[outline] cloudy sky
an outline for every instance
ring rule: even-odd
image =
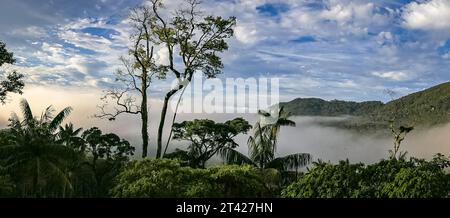
[[[223,77],[255,77],[263,75],[281,78],[282,100],[310,96],[328,99],[363,100],[387,100],[386,89],[395,90],[400,95],[420,90],[450,79],[450,0],[423,0],[413,1],[405,0],[381,1],[347,0],[205,0],[202,8],[205,12],[225,16],[236,16],[238,20],[235,37],[230,42],[230,50],[223,55],[225,66]],[[8,44],[8,49],[14,52],[18,60],[16,68],[27,74],[27,83],[31,86],[44,86],[49,85],[101,90],[112,83],[112,74],[119,65],[118,56],[126,55],[129,30],[126,19],[129,8],[142,4],[142,0],[41,0],[0,0],[0,39]],[[167,7],[177,6],[177,0],[165,0]],[[164,87],[157,82],[153,87],[155,93]]]

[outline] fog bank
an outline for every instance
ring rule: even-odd
[[[371,134],[363,135],[352,131],[339,129],[332,127],[328,127],[320,126],[317,121],[331,118],[311,117],[293,117],[292,119],[297,123],[296,127],[285,127],[281,129],[277,154],[279,156],[300,152],[312,154],[315,160],[320,159],[326,161],[336,162],[340,160],[344,160],[348,158],[351,162],[356,162],[371,163],[388,158],[388,151],[393,148],[393,141],[390,135]],[[420,158],[430,158],[437,153],[442,153],[446,155],[450,155],[450,124],[439,126],[430,129],[414,131],[407,135],[401,146],[401,150],[409,152],[407,156],[412,156]]]
[[[293,117],[292,119],[297,122],[297,127],[283,127],[280,132],[277,156],[281,156],[293,153],[311,153],[315,160],[320,159],[334,162],[348,158],[351,162],[361,162],[370,163],[388,157],[388,150],[392,148],[392,140],[390,136],[368,135],[362,135],[346,130],[329,127],[320,126],[318,122],[331,119],[343,119],[341,118],[307,117]],[[95,126],[100,127],[105,133],[113,132],[130,141],[136,148],[136,157],[140,156],[141,152],[140,125],[139,117],[127,115],[119,117],[116,121],[101,120],[91,117],[98,112],[96,106],[100,103],[99,99],[102,95],[101,91],[95,90],[65,89],[58,87],[27,87],[23,96],[13,95],[9,103],[0,107],[0,128],[6,127],[8,118],[11,112],[19,112],[19,103],[21,98],[26,98],[29,102],[36,117],[49,105],[54,105],[57,111],[67,106],[71,106],[75,109],[67,121],[85,129]],[[429,158],[439,152],[450,156],[450,123],[425,130],[415,130],[408,135],[402,145],[401,149],[408,151],[408,155],[423,158]],[[150,141],[149,150],[151,158],[155,155],[156,141],[156,131],[159,120],[159,115],[161,107],[161,100],[150,98],[150,118],[149,125]],[[253,125],[259,117],[255,114],[179,114],[177,121],[190,120],[197,118],[206,118],[221,122],[238,117],[244,117]],[[241,146],[237,149],[247,155],[247,148],[246,143],[249,135],[240,135],[236,140]],[[182,142],[172,141],[169,151],[177,147],[185,148],[189,142]],[[170,109],[167,118],[164,144],[168,134],[172,117]]]

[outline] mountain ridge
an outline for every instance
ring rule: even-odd
[[[418,127],[427,127],[450,122],[450,82],[446,82],[421,91],[409,94],[388,102],[384,103],[380,101],[366,101],[360,102],[336,100],[327,101],[319,98],[297,98],[291,101],[280,103],[280,106],[284,106],[285,110],[296,116],[351,116],[354,118],[338,123],[331,124],[335,126],[353,129],[364,128],[371,128],[378,129],[387,127],[391,119],[399,125],[406,125]]]

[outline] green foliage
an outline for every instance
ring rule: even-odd
[[[399,121],[398,125],[412,125],[417,126],[419,125],[426,126],[445,123],[450,120],[449,112],[450,110],[450,83],[447,82],[416,93],[411,94],[389,102],[383,107],[378,110],[373,111],[370,115],[374,120],[377,119],[387,121],[395,117],[395,119]]]
[[[405,138],[408,133],[414,129],[414,127],[407,127],[401,126],[397,128],[395,127],[394,122],[394,121],[390,121],[390,123],[389,127],[391,131],[391,133],[394,139],[394,149],[389,151],[390,153],[390,157],[391,159],[395,159],[397,158],[402,159],[402,157],[406,155],[406,152],[402,152],[400,151],[400,147],[402,142]]]
[[[298,98],[286,103],[281,103],[280,106],[284,106],[286,110],[294,115],[299,116],[333,116],[352,115],[357,116],[366,114],[374,110],[383,106],[384,104],[379,101],[356,102],[348,101],[342,101],[338,100],[326,101],[322,99],[316,98]]]
[[[186,167],[181,167],[179,162],[174,160],[164,159],[151,160],[146,159],[141,161],[135,161],[129,164],[118,176],[116,180],[116,184],[111,191],[112,196],[117,197],[185,197],[197,192],[199,190],[190,190],[190,186],[196,187],[196,184],[200,184],[203,177],[202,171]],[[208,188],[204,186],[199,186],[203,188]]]
[[[97,127],[93,127],[83,132],[81,137],[86,143],[79,145],[79,150],[88,153],[92,158],[96,160],[100,158],[112,161],[128,161],[129,156],[133,155],[135,148],[131,146],[129,142],[120,138],[120,137],[113,133],[103,134],[101,130]]]
[[[336,165],[320,162],[314,164],[314,168],[303,176],[296,182],[285,188],[281,193],[283,197],[300,198],[345,198],[354,197],[359,192],[359,183],[362,177],[363,165],[361,164],[351,164],[347,161],[342,161]]]
[[[366,167],[363,173],[365,179],[361,181],[361,190],[358,197],[369,197],[384,198],[389,197],[384,190],[383,190],[385,186],[392,182],[396,175],[401,169],[414,167],[414,163],[410,161],[406,161],[403,159],[392,159],[388,160],[383,160],[375,164],[369,165]]]
[[[147,159],[140,161],[135,161],[129,164],[118,176],[114,187],[111,191],[112,196],[117,197],[217,197],[259,197],[267,195],[268,191],[262,179],[260,172],[251,166],[243,166],[231,165],[219,166],[206,169],[198,169],[181,166],[177,160],[161,159],[152,160]]]
[[[187,196],[188,188],[191,183],[197,183],[197,180],[202,177],[198,174],[200,171],[185,167],[181,167],[177,161],[165,159],[152,160],[146,159],[141,161],[133,161],[120,173],[116,179],[116,184],[111,191],[112,197],[180,197]]]
[[[0,66],[1,66],[6,63],[12,64],[16,61],[15,60],[13,57],[13,53],[7,51],[5,43],[4,43],[0,41]]]
[[[107,134],[103,134],[101,130],[96,127],[88,129],[82,133],[81,138],[83,143],[80,144],[76,144],[75,149],[87,155],[85,163],[91,168],[95,184],[96,194],[98,196],[106,196],[111,187],[113,178],[118,174],[120,170],[129,159],[129,156],[133,155],[135,148],[131,146],[129,142],[112,133]]]
[[[236,165],[225,165],[221,166],[218,166],[208,169],[208,181],[212,184],[214,189],[210,190],[211,192],[209,193],[210,197],[237,197],[235,196],[244,197],[263,197],[268,194],[268,190],[267,190],[263,179],[263,175],[253,167],[249,165],[244,165],[240,166]]]
[[[173,126],[173,140],[187,140],[191,143],[187,152],[177,151],[177,153],[185,157],[189,157],[188,159],[190,165],[196,167],[204,167],[206,162],[220,151],[226,149],[234,149],[239,145],[233,140],[237,135],[246,133],[251,127],[245,119],[241,118],[236,118],[222,123],[217,123],[208,119],[196,119],[192,121],[185,121],[181,123],[175,123]],[[167,157],[174,156],[172,155],[166,156]]]
[[[6,137],[5,143],[0,148],[0,156],[2,165],[10,175],[14,175],[14,181],[20,184],[18,188],[23,195],[30,196],[54,195],[66,188],[72,189],[71,184],[67,176],[64,172],[66,165],[66,160],[70,160],[73,157],[70,149],[56,142],[55,126],[59,125],[67,116],[70,112],[70,108],[64,109],[55,116],[52,115],[53,110],[50,106],[45,110],[39,118],[35,118],[27,101],[23,99],[21,106],[24,119],[20,121],[17,115],[13,114],[10,120],[10,129]],[[49,193],[46,190],[53,186],[57,191]]]
[[[428,162],[424,160],[414,159],[407,161],[403,159],[399,159],[383,160],[378,163],[366,166],[362,164],[351,164],[347,161],[342,161],[336,165],[328,163],[316,163],[313,169],[308,172],[281,192],[283,197],[336,198],[404,198],[447,197],[449,190],[449,178],[442,169],[443,158],[438,157],[433,160]]]
[[[442,197],[446,197],[448,190],[448,179],[442,171],[438,171],[426,170],[418,168],[402,168],[396,175],[393,181],[385,186],[383,190],[389,197],[398,198],[427,198]]]
[[[249,158],[253,164],[263,169],[270,168],[274,168],[282,171],[288,171],[294,169],[296,170],[310,163],[311,157],[309,154],[303,153],[293,154],[283,157],[275,158],[275,153],[277,146],[278,136],[282,126],[296,126],[295,122],[289,119],[291,114],[284,110],[283,105],[274,114],[264,111],[259,111],[260,119],[255,125],[252,136],[249,137],[247,145],[248,143],[250,157]],[[231,161],[239,156],[230,152],[223,154],[227,157],[227,161]]]
[[[163,0],[149,0],[149,7],[144,7],[143,11],[151,11],[150,24],[152,42],[166,48],[168,52],[167,63],[157,66],[159,70],[159,78],[166,78],[166,74],[170,73],[177,79],[179,83],[165,94],[157,136],[157,145],[156,158],[161,158],[163,154],[162,149],[162,139],[167,112],[169,100],[181,90],[184,90],[190,83],[195,73],[200,71],[208,78],[214,78],[223,71],[223,64],[220,55],[228,49],[228,45],[227,40],[233,36],[237,18],[233,17],[223,18],[219,16],[207,15],[202,11],[199,11],[200,0],[187,0],[178,8],[173,11],[164,11]],[[172,14],[168,18],[161,14]],[[177,114],[175,111],[173,119],[173,123]],[[180,64],[176,64],[177,60],[182,60]],[[180,100],[185,91],[181,91]]]
[[[143,10],[153,11],[154,16],[150,17],[151,23],[151,35],[155,44],[161,44],[167,47],[169,52],[168,60],[170,65],[165,67],[165,69],[172,71],[177,78],[182,77],[189,80],[195,71],[200,70],[209,78],[213,78],[220,73],[223,65],[219,54],[227,50],[228,46],[226,40],[232,37],[234,33],[233,29],[236,24],[236,17],[223,18],[219,16],[208,15],[204,17],[202,12],[198,10],[198,5],[202,3],[197,0],[192,0],[186,1],[186,7],[181,7],[174,11],[173,16],[165,19],[160,15],[163,4],[161,0],[151,0],[151,4],[152,8]],[[183,61],[184,69],[181,71],[176,70],[173,62],[177,54]],[[174,50],[180,50],[176,54]]]
[[[61,126],[59,127],[58,136],[58,143],[60,143],[69,148],[76,150],[79,145],[84,144],[84,142],[82,138],[78,136],[81,132],[83,128],[75,128],[73,124],[69,123],[70,124],[65,124],[65,126]]]
[[[11,115],[9,129],[0,130],[0,183],[4,183],[1,190],[0,196],[35,197],[64,197],[77,196],[84,197],[105,196],[110,188],[111,182],[120,169],[128,160],[129,156],[133,154],[134,149],[127,141],[120,139],[116,134],[102,134],[98,127],[87,130],[80,138],[81,128],[74,128],[72,124],[61,125],[71,112],[69,107],[54,115],[52,107],[47,107],[40,117],[35,117],[27,100],[22,100],[21,105],[23,120],[15,114]]]
[[[0,81],[0,101],[3,105],[4,104],[8,93],[15,93],[22,94],[22,90],[24,86],[23,77],[25,77],[21,74],[16,72],[17,71],[12,71],[14,72],[7,74],[5,80]],[[6,47],[5,43],[4,43],[0,41],[0,68],[3,64],[7,63],[11,64],[15,63],[15,60],[12,52],[8,52],[5,47]],[[2,78],[2,75],[0,75],[0,78]]]

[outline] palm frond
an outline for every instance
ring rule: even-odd
[[[283,115],[287,115],[286,114],[284,110],[284,106],[281,106],[278,111],[278,117],[283,117]]]
[[[267,167],[272,168],[278,169],[282,171],[288,171],[293,169],[297,169],[303,167],[307,165],[311,162],[312,158],[310,154],[306,153],[295,153],[297,154],[293,154],[282,157],[277,158],[267,164]]]
[[[45,123],[52,119],[53,118],[52,115],[54,111],[53,106],[51,105],[49,106],[42,112],[40,120],[41,123]]]
[[[71,113],[72,109],[71,107],[66,107],[53,118],[49,125],[49,129],[52,131],[56,130],[58,127],[70,113]]]
[[[26,125],[33,125],[34,121],[34,119],[32,111],[29,104],[26,99],[22,99],[20,103],[20,105],[24,119],[24,121]]]
[[[293,121],[286,118],[282,118],[278,120],[277,121],[277,125],[280,126],[288,126],[295,127],[296,125],[297,124]]]
[[[10,123],[9,126],[14,129],[19,130],[17,129],[22,129],[22,126],[19,118],[17,114],[16,113],[12,113],[10,118],[9,119]]]
[[[259,115],[267,117],[270,116],[270,115],[271,114],[266,111],[262,110],[258,110],[258,113]]]
[[[219,154],[226,164],[237,164],[239,165],[244,164],[256,165],[252,160],[245,155],[233,149],[228,147],[225,147],[219,150]]]
[[[80,133],[83,129],[84,128],[79,128],[73,131],[73,136],[76,136],[80,134]]]

